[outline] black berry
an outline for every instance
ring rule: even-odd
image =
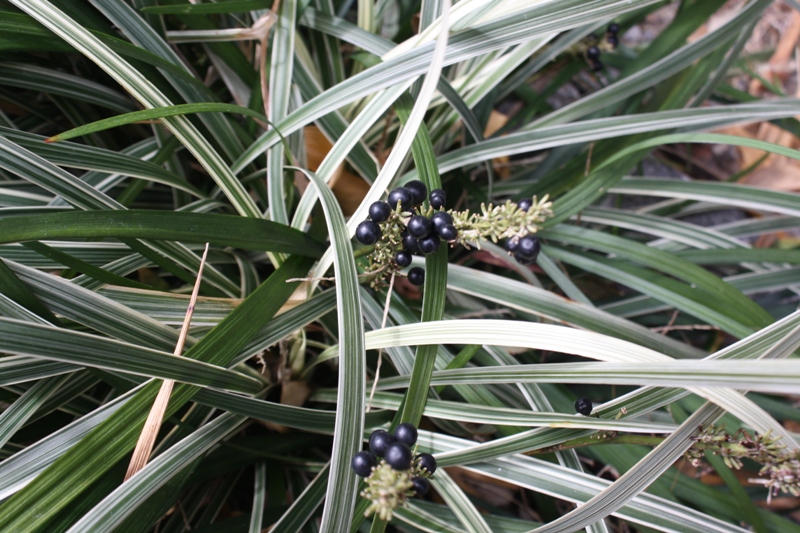
[[[518,208],[526,212],[529,211],[533,204],[533,202],[531,198],[524,198],[518,202]]]
[[[361,477],[367,477],[371,474],[372,468],[378,463],[375,457],[370,451],[360,451],[351,459],[351,467],[356,474]]]
[[[519,239],[515,238],[510,238],[505,241],[505,249],[509,252],[516,252],[519,248]]]
[[[438,230],[438,234],[443,240],[448,241],[452,241],[456,239],[458,235],[458,230],[452,225],[449,224]]]
[[[606,38],[606,42],[613,48],[616,48],[619,42],[618,37],[614,35],[611,35]]]
[[[614,35],[615,35],[619,32],[620,28],[619,24],[615,23],[611,23],[608,27],[608,32]]]
[[[522,256],[519,252],[518,252],[514,254],[514,257],[516,261],[523,265],[530,265],[534,263],[533,259]]]
[[[408,220],[407,225],[408,232],[414,237],[421,238],[428,236],[431,232],[432,226],[431,220],[424,216],[420,215],[414,215]]]
[[[405,230],[402,234],[402,243],[405,250],[412,254],[419,252],[419,244],[418,239],[414,237]]]
[[[416,477],[411,480],[412,484],[412,488],[415,496],[420,497],[424,496],[429,491],[430,487],[430,482],[424,478]]]
[[[369,216],[373,221],[378,223],[386,221],[389,217],[392,211],[392,210],[388,203],[384,201],[376,201],[370,205],[369,210]]]
[[[421,454],[417,455],[416,459],[419,465],[424,469],[430,474],[434,473],[437,467],[437,463],[433,455],[426,453]]]
[[[541,244],[538,238],[532,235],[526,235],[519,240],[519,246],[518,253],[523,257],[528,259],[535,260],[539,253],[541,248]]]
[[[413,180],[405,184],[405,188],[409,190],[412,194],[412,202],[414,206],[419,205],[424,201],[427,196],[427,187],[422,181],[418,180]]]
[[[355,234],[358,241],[363,244],[368,245],[373,244],[379,240],[381,236],[381,230],[379,225],[375,222],[371,220],[367,220],[360,223],[357,227]]]
[[[412,261],[412,254],[407,251],[399,251],[395,257],[395,261],[398,266],[402,268],[406,267],[410,265]]]
[[[434,230],[438,233],[441,228],[447,225],[453,225],[453,220],[452,216],[448,213],[444,211],[438,211],[431,216],[431,220]]]
[[[384,459],[389,466],[398,471],[408,470],[411,464],[412,456],[411,452],[407,445],[400,442],[396,442],[389,445],[386,449],[384,455]]]
[[[438,249],[440,245],[440,238],[436,235],[429,235],[419,240],[419,249],[423,254],[428,255],[435,253]]]
[[[577,400],[574,405],[576,411],[580,414],[584,416],[589,416],[591,413],[593,408],[591,400],[584,397]]]
[[[383,457],[387,447],[396,441],[395,436],[384,430],[376,430],[370,435],[369,442],[369,447],[373,454],[378,457]]]
[[[410,447],[416,443],[418,436],[417,428],[413,424],[405,422],[398,425],[394,431],[394,436],[396,440]]]
[[[408,272],[408,279],[410,283],[417,286],[421,286],[424,284],[425,272],[423,268],[419,267],[412,267]]]
[[[589,47],[586,51],[586,57],[591,60],[595,60],[599,58],[601,54],[600,50],[596,45],[595,47],[594,45]]]
[[[404,209],[410,209],[413,205],[413,197],[410,190],[404,187],[399,187],[389,192],[388,201],[389,204],[394,210],[397,206],[398,202],[401,203],[401,207]]]
[[[445,192],[441,189],[436,189],[431,192],[429,197],[430,205],[435,209],[440,209],[445,207],[446,201],[446,196]]]

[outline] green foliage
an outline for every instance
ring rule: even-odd
[[[435,0],[314,0],[189,2],[174,0],[6,0],[0,8],[0,531],[245,531],[424,531],[604,533],[623,527],[639,531],[799,533],[790,508],[769,505],[780,493],[800,494],[797,439],[781,422],[798,419],[788,395],[800,394],[798,283],[800,272],[796,236],[765,248],[763,236],[798,228],[800,195],[711,180],[692,163],[691,150],[705,144],[741,146],[800,160],[800,152],[760,140],[708,132],[734,124],[767,122],[795,134],[798,100],[779,94],[761,100],[740,91],[733,78],[755,70],[745,44],[770,0],[752,0],[730,11],[721,27],[690,40],[726,2],[683,0],[649,43],[621,36],[670,3],[662,0]],[[351,238],[372,203],[413,178],[446,192],[461,238],[411,265],[426,268],[424,287],[410,285],[388,251],[378,261]],[[419,451],[434,453],[440,467],[430,480],[438,502],[413,499],[391,513],[364,518],[369,505],[349,462],[371,431],[405,422],[420,425]],[[177,381],[153,456],[143,471],[123,483],[122,475],[163,378]],[[543,240],[537,267],[523,265],[503,250],[503,238],[524,226]],[[173,355],[205,242],[211,246],[183,355]],[[715,469],[725,484],[705,484],[676,462],[684,456]],[[554,202],[538,211],[517,210],[516,202],[533,195]],[[573,413],[577,396],[593,400],[592,417]],[[593,71],[585,53],[596,42],[604,69]],[[723,179],[734,183],[759,167],[763,160]],[[619,23],[621,44],[615,49],[606,28]],[[371,287],[376,263],[388,274]],[[718,219],[720,210],[735,211],[736,221]]]

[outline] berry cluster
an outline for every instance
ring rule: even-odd
[[[387,201],[377,201],[370,206],[368,219],[360,223],[356,230],[356,240],[372,248],[364,250],[368,254],[369,264],[366,275],[370,276],[371,287],[380,288],[390,274],[410,265],[414,254],[428,254],[436,252],[443,241],[452,245],[459,244],[469,249],[471,245],[481,248],[481,242],[506,240],[506,249],[522,264],[529,265],[536,261],[541,246],[534,234],[540,230],[543,222],[552,215],[552,204],[546,196],[540,200],[536,198],[524,198],[517,203],[509,200],[502,204],[481,205],[480,212],[445,210],[446,194],[440,189],[433,190],[428,197],[430,208],[422,205],[427,193],[426,185],[416,180],[392,190]],[[420,266],[408,270],[408,279],[413,285],[424,285],[425,273]]]
[[[360,495],[372,502],[365,513],[367,517],[375,512],[382,520],[390,520],[394,509],[405,504],[408,498],[416,496],[420,497],[425,495],[431,487],[428,479],[436,470],[436,460],[430,453],[413,454],[412,449],[416,443],[418,435],[417,428],[411,423],[403,423],[398,425],[393,434],[381,429],[373,431],[369,439],[369,451],[358,452],[352,459],[351,466],[357,475],[366,478],[367,486]]]
[[[597,72],[603,70],[603,65],[600,60],[601,48],[609,50],[615,50],[619,42],[618,35],[620,28],[617,23],[611,23],[608,27],[605,36],[605,41],[593,44],[586,49],[586,56],[591,66],[593,71]]]
[[[521,237],[517,236],[513,236],[507,239],[505,243],[505,249],[509,252],[513,254],[515,259],[520,263],[524,265],[530,265],[535,262],[541,249],[541,244],[539,240],[535,235],[528,234]],[[529,198],[524,198],[518,202],[517,206],[521,211],[528,212],[531,208],[534,202]]]
[[[368,219],[360,223],[356,229],[356,239],[364,245],[375,245],[378,253],[394,252],[391,262],[398,269],[411,265],[413,254],[433,254],[439,249],[441,241],[452,242],[457,239],[458,233],[451,215],[443,209],[446,203],[446,193],[441,189],[434,189],[429,195],[425,184],[418,180],[412,180],[404,186],[395,188],[389,193],[387,201],[376,201],[370,206]],[[408,279],[413,284],[419,286],[424,284],[424,270],[418,266],[408,271]],[[431,208],[426,208],[422,205],[427,196]]]

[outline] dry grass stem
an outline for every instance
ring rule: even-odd
[[[174,380],[164,380],[146,421],[136,446],[124,479],[126,481],[143,468],[147,464],[165,413],[174,384]],[[202,274],[208,251],[209,245],[206,243],[195,283],[176,347],[173,354],[180,355],[183,349],[198,295]]]

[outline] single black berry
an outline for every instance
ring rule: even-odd
[[[413,424],[406,422],[407,423],[402,423],[397,426],[394,431],[394,436],[398,442],[400,442],[410,447],[416,443],[418,436],[417,428]]]
[[[458,235],[458,230],[452,225],[449,224],[438,230],[438,234],[443,240],[448,241],[452,241],[456,239]]]
[[[431,220],[424,216],[420,215],[414,215],[408,220],[407,225],[408,232],[414,237],[421,238],[428,236],[431,232],[432,226]]]
[[[611,35],[606,38],[606,41],[612,48],[616,48],[619,42],[618,37],[614,35]]]
[[[371,473],[372,469],[377,463],[376,457],[370,451],[360,451],[351,459],[351,467],[356,474],[361,477],[368,477]]]
[[[532,235],[526,235],[519,240],[519,246],[518,253],[525,258],[535,260],[539,253],[541,248],[541,244],[538,238]]]
[[[593,408],[591,400],[584,397],[577,400],[574,405],[576,411],[580,414],[584,416],[589,416],[591,413]]]
[[[431,192],[429,197],[430,205],[435,209],[440,209],[445,207],[446,201],[446,196],[445,192],[441,189],[436,189]]]
[[[532,265],[535,261],[534,259],[525,257],[523,256],[518,252],[514,254],[514,259],[519,263],[522,265]]]
[[[509,252],[516,252],[519,248],[519,239],[514,237],[510,238],[505,241],[505,249]]]
[[[416,459],[419,465],[424,469],[430,474],[432,474],[436,471],[437,464],[436,460],[432,454],[426,453],[421,454],[417,455]]]
[[[411,464],[412,456],[411,452],[408,446],[400,442],[396,442],[389,445],[386,449],[384,455],[384,459],[389,466],[398,471],[408,470]]]
[[[412,202],[414,206],[419,205],[424,201],[427,196],[427,187],[422,181],[418,180],[412,180],[405,184],[405,188],[409,190],[412,194]]]
[[[435,209],[443,209],[446,204],[446,197],[439,195],[431,195],[429,201],[430,199],[430,205]]]
[[[408,279],[410,283],[417,286],[421,286],[424,284],[425,272],[423,268],[419,267],[412,267],[408,272]]]
[[[414,237],[406,230],[401,234],[403,247],[405,250],[412,254],[419,252],[419,244],[418,239]]]
[[[373,221],[378,223],[386,221],[389,217],[392,211],[392,210],[388,203],[384,201],[376,201],[370,205],[369,210],[369,216]]]
[[[524,198],[518,202],[518,206],[521,210],[526,212],[529,211],[533,204],[533,202],[531,198]]]
[[[371,220],[367,220],[360,223],[357,227],[355,234],[358,241],[363,244],[368,245],[373,244],[379,240],[381,236],[381,230],[379,225],[375,222]]]
[[[614,35],[615,35],[619,32],[620,28],[619,24],[615,23],[611,23],[608,27],[608,32]]]
[[[447,225],[453,225],[453,220],[452,216],[448,213],[444,211],[438,211],[431,216],[431,220],[434,230],[438,233],[441,228]]]
[[[430,487],[430,482],[424,478],[416,477],[411,480],[412,484],[412,488],[415,496],[420,497],[424,496],[429,491]]]
[[[395,437],[387,431],[378,429],[371,433],[369,440],[369,447],[373,454],[378,457],[383,457],[387,447],[396,441]]]
[[[591,60],[595,60],[599,58],[601,54],[601,53],[600,49],[596,46],[595,47],[594,45],[589,47],[586,51],[586,57]]]
[[[596,72],[602,71],[604,69],[604,65],[598,60],[596,60],[591,63],[592,70]]]
[[[404,187],[397,187],[389,193],[388,200],[389,205],[394,209],[397,207],[398,202],[400,202],[403,209],[410,209],[413,205],[413,197],[410,190]]]
[[[423,254],[428,255],[435,253],[438,249],[440,245],[440,241],[439,236],[435,235],[429,235],[419,240],[419,249]]]
[[[402,268],[406,267],[410,265],[412,261],[412,254],[408,251],[399,251],[395,256],[395,261],[398,266]]]

